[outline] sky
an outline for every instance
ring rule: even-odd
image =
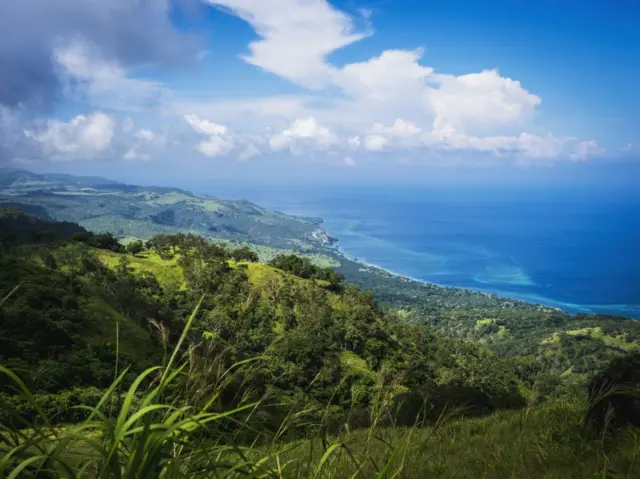
[[[0,3],[0,165],[34,170],[100,175],[143,183],[204,185],[210,182],[357,182],[490,181],[597,182],[634,185],[640,175],[640,3],[634,0],[524,1],[503,0],[434,2],[423,0],[133,0],[5,0]]]

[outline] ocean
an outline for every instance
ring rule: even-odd
[[[418,280],[494,293],[507,297],[557,307],[569,312],[592,312],[640,317],[640,193],[631,190],[552,188],[493,188],[354,186],[287,188],[279,187],[215,191],[218,196],[243,197],[266,207],[289,213],[323,217],[326,231],[339,239],[338,248],[350,257]]]

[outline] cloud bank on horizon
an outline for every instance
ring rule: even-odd
[[[281,155],[321,158],[350,167],[359,166],[374,156],[437,158],[445,163],[450,156],[528,163],[584,160],[610,155],[624,155],[633,150],[631,142],[610,152],[599,145],[597,138],[580,138],[557,134],[540,125],[536,114],[543,99],[513,78],[505,77],[496,68],[451,75],[428,65],[423,47],[381,49],[375,54],[350,61],[332,62],[332,56],[375,37],[374,16],[364,9],[348,12],[325,0],[154,0],[112,0],[108,2],[64,0],[10,0],[0,6],[0,156],[1,162],[66,161],[106,158],[127,161],[147,161],[179,154],[244,161]],[[282,80],[284,93],[261,95],[259,82],[226,98],[200,88],[196,95],[166,76],[177,69],[190,71],[216,53],[215,48],[204,50],[202,35],[176,25],[176,16],[186,16],[194,9],[244,22],[254,31],[239,54],[242,62],[266,78],[274,76]],[[243,73],[233,69],[231,81]]]

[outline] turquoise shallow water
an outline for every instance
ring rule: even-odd
[[[349,256],[419,280],[491,292],[518,299],[555,306],[573,312],[598,312],[640,317],[640,194],[633,191],[600,190],[524,189],[391,188],[387,187],[348,187],[291,189],[273,188],[215,192],[221,196],[243,196],[264,206],[298,214],[321,216],[325,219],[324,227],[340,240],[339,248]]]

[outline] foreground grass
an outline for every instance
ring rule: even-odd
[[[145,390],[143,396],[134,401],[143,377],[124,394],[122,404],[116,409],[105,400],[95,408],[87,421],[66,427],[39,426],[19,431],[4,430],[0,435],[0,477],[121,478],[155,477],[188,478],[266,477],[285,478],[498,478],[640,478],[640,431],[630,428],[603,438],[588,432],[582,424],[585,398],[567,398],[523,410],[498,412],[487,417],[449,420],[427,427],[396,428],[375,426],[330,437],[283,443],[276,440],[268,444],[237,441],[238,433],[253,429],[252,417],[259,415],[260,402],[246,403],[223,412],[162,403],[163,387],[168,387],[173,379],[170,373],[158,386]],[[220,424],[229,419],[238,427],[232,435]],[[160,369],[148,370],[143,376],[151,376]]]
[[[500,412],[487,417],[452,421],[439,427],[417,428],[396,428],[356,431],[336,437],[331,443],[339,445],[336,452],[323,464],[321,474],[314,476],[323,455],[322,440],[300,442],[283,460],[293,460],[291,470],[284,477],[352,477],[358,471],[359,477],[380,477],[385,467],[405,478],[458,478],[462,479],[489,478],[568,478],[609,477],[640,478],[640,430],[628,429],[606,439],[589,436],[581,425],[583,399],[566,399],[524,410]]]
[[[16,389],[39,413],[35,419],[21,421],[19,410],[14,425],[0,424],[0,478],[19,478],[23,477],[131,479],[144,478],[379,478],[584,478],[640,478],[640,431],[629,427],[612,435],[598,435],[583,425],[588,406],[586,397],[578,395],[519,410],[498,412],[486,417],[465,419],[444,414],[437,422],[426,427],[393,427],[392,401],[381,386],[377,401],[371,407],[371,426],[330,437],[316,434],[314,439],[285,442],[286,430],[323,431],[323,418],[318,425],[306,422],[306,410],[291,407],[278,428],[266,428],[261,418],[268,414],[265,398],[256,398],[242,378],[250,377],[252,360],[222,368],[222,361],[203,362],[187,344],[186,338],[197,313],[196,307],[166,364],[148,369],[130,384],[124,385],[125,371],[120,373],[98,403],[80,406],[86,413],[86,420],[62,427],[56,425],[40,410],[28,388],[12,371],[0,366],[0,373],[13,381]],[[231,403],[220,399],[232,389],[240,394]],[[362,367],[358,357],[344,358],[351,367]]]

